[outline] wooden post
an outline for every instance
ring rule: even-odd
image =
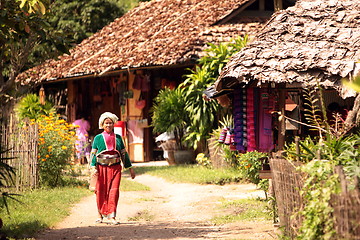
[[[340,182],[342,193],[346,194],[347,192],[346,178],[342,166],[336,166],[335,169],[335,173],[339,175]]]
[[[295,136],[295,143],[297,158],[296,156],[297,161],[300,161],[300,153],[299,140],[300,140],[299,136]]]
[[[274,8],[275,12],[283,9],[283,5],[282,0],[274,0]]]
[[[279,122],[278,131],[278,150],[282,150],[284,148],[285,144],[285,131],[286,133],[285,119],[286,118],[282,117]],[[279,109],[281,112],[281,116],[284,116],[285,114],[285,104],[286,92],[285,85],[283,84],[279,84]]]
[[[67,105],[68,113],[67,111],[68,122],[74,122],[76,119],[76,88],[74,82],[74,80],[71,80],[67,82],[68,93],[68,107]]]
[[[259,3],[259,11],[265,11],[265,0],[260,0]]]

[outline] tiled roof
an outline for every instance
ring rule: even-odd
[[[221,41],[226,41],[237,36],[257,32],[269,18],[247,18],[244,23],[213,25],[250,0],[228,0],[224,1],[214,0],[153,0],[141,4],[113,22],[71,50],[69,55],[60,56],[58,60],[50,60],[19,75],[18,80],[25,84],[30,82],[35,83],[46,80],[57,79],[96,74],[127,68],[131,68],[151,66],[165,66],[190,62],[199,57],[200,52],[205,48],[207,42],[217,43]]]
[[[296,82],[310,84],[320,81],[322,85],[334,87],[341,91],[340,83],[341,78],[348,77],[355,72],[360,58],[360,1],[346,0],[299,0],[295,6],[275,13],[266,25],[249,45],[236,54],[223,70],[215,85],[217,90],[227,87],[236,83],[246,84],[252,81],[262,82],[291,83]]]

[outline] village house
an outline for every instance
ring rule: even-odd
[[[252,151],[275,152],[269,160],[271,170],[260,170],[260,177],[272,179],[273,192],[275,196],[280,226],[291,239],[298,238],[300,225],[305,216],[296,215],[304,206],[305,198],[299,189],[303,189],[305,181],[310,181],[297,167],[303,163],[299,161],[290,161],[283,154],[285,143],[296,142],[318,131],[309,132],[310,128],[301,124],[310,122],[306,121],[304,111],[307,99],[322,99],[327,111],[328,122],[332,110],[337,111],[346,123],[359,123],[359,110],[360,96],[342,84],[342,80],[351,81],[359,74],[360,44],[360,2],[349,0],[298,0],[294,6],[275,13],[266,25],[256,36],[253,41],[235,55],[222,70],[219,77],[213,86],[213,97],[225,92],[225,96],[232,100],[236,149],[242,151]],[[354,192],[346,194],[346,183],[344,175],[341,176],[342,194],[332,196],[329,205],[333,207],[334,227],[336,231],[336,239],[357,239],[359,235],[358,223],[359,191],[355,188]],[[321,86],[323,91],[312,91],[314,86]],[[300,146],[295,144],[296,152],[300,152]],[[314,159],[322,157],[320,152]],[[316,113],[321,117],[321,111]],[[320,105],[319,102],[312,105]]]
[[[225,89],[229,92],[234,93],[233,102],[235,125],[235,134],[239,143],[238,150],[258,150],[266,152],[283,149],[286,139],[296,136],[305,136],[311,134],[308,128],[295,121],[305,122],[303,104],[305,100],[304,90],[310,90],[312,86],[318,85],[324,87],[324,106],[329,107],[341,107],[344,113],[353,107],[355,92],[342,85],[342,79],[351,79],[358,74],[360,54],[360,21],[358,17],[360,13],[360,3],[355,1],[307,0],[299,0],[294,6],[274,13],[264,28],[256,35],[255,39],[233,57],[224,68],[213,87],[218,93]],[[253,106],[253,108],[242,111],[243,99],[247,100],[248,108]],[[279,120],[280,115],[288,116]],[[244,146],[245,141],[248,145]]]
[[[211,0],[155,0],[141,4],[113,22],[71,50],[69,55],[62,55],[56,60],[50,60],[21,74],[17,79],[24,84],[34,84],[38,87],[43,86],[45,90],[45,94],[52,97],[58,109],[66,118],[68,122],[73,122],[79,112],[85,113],[90,120],[92,128],[90,132],[92,136],[98,133],[97,120],[102,112],[111,111],[120,117],[119,126],[128,131],[122,132],[126,141],[131,160],[139,162],[157,159],[161,154],[156,147],[152,130],[148,127],[151,121],[149,112],[151,108],[153,98],[157,95],[158,91],[166,86],[171,88],[176,86],[183,81],[183,75],[187,73],[187,68],[193,68],[208,43],[214,43],[227,42],[234,38],[247,35],[252,36],[261,29],[274,11],[291,6],[296,1],[290,0],[229,0],[225,1]]]

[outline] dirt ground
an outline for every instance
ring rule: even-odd
[[[255,186],[251,184],[234,184],[222,186],[214,185],[205,185],[170,183],[160,178],[148,175],[139,175],[134,180],[150,187],[152,191],[121,192],[119,201],[117,218],[122,224],[114,226],[105,223],[94,224],[97,217],[95,195],[87,197],[73,207],[71,215],[52,229],[46,231],[38,235],[36,239],[40,240],[59,239],[85,239],[114,240],[123,239],[130,240],[134,239],[149,240],[160,239],[169,240],[173,239],[180,240],[205,239],[239,239],[248,240],[252,239],[263,240],[277,239],[273,225],[268,222],[257,222],[235,223],[223,225],[215,225],[209,222],[212,217],[220,215],[221,211],[218,206],[220,201],[226,199],[236,199],[263,196],[263,191],[256,190]]]

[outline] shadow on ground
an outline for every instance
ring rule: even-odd
[[[142,240],[147,239],[151,240],[152,239],[193,239],[206,238],[207,235],[220,231],[218,226],[200,225],[197,223],[182,223],[178,225],[173,223],[169,227],[169,223],[158,223],[154,224],[146,222],[143,223],[135,222],[133,223],[124,223],[114,226],[103,224],[95,226],[60,229],[52,229],[40,234],[36,237],[37,240],[60,239],[103,239],[101,240],[109,239],[113,240],[122,239],[132,240],[140,239]]]

